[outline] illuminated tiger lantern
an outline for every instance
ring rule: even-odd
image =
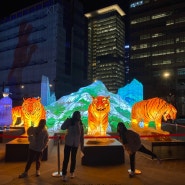
[[[108,125],[108,117],[110,110],[110,103],[109,98],[111,97],[100,96],[96,96],[98,97],[92,97],[92,102],[89,106],[88,111],[88,135],[106,135],[106,133]]]
[[[177,111],[175,107],[162,99],[161,99],[157,97],[151,99],[145,100],[138,102],[133,105],[131,113],[131,117],[132,127],[137,129],[138,127],[139,129],[139,124],[142,120],[143,121],[145,130],[148,127],[150,121],[154,121],[155,123],[156,130],[161,130],[161,126],[162,118],[166,121],[169,119],[173,119],[172,120],[176,119],[176,115]]]
[[[28,99],[23,99],[23,103],[22,106],[19,106],[12,108],[12,117],[13,121],[12,125],[15,126],[18,117],[22,118],[21,119],[21,122],[24,124],[25,130],[32,125],[35,127],[36,125],[37,127],[40,120],[41,119],[46,119],[46,112],[43,105],[41,103],[41,98],[26,98]]]

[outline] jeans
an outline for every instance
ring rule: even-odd
[[[147,154],[153,157],[153,158],[157,158],[157,156],[151,151],[144,147],[146,146],[142,145],[141,146],[138,150],[139,151],[143,153]],[[130,161],[130,163],[131,171],[135,172],[135,156],[136,152],[133,153],[129,155]]]
[[[70,169],[70,173],[73,173],[75,169],[76,165],[76,156],[78,147],[76,147],[65,145],[64,148],[64,157],[62,171],[62,175],[66,175],[67,173],[67,169],[69,161],[69,158],[71,154],[71,160]]]
[[[27,171],[29,170],[31,166],[35,159],[36,163],[36,170],[39,170],[40,169],[41,161],[43,153],[44,152],[33,151],[35,150],[29,149],[28,154],[28,158],[27,163],[25,168],[25,172],[29,172]]]

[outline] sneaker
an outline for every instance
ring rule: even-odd
[[[130,179],[131,178],[134,177],[135,174],[132,170],[129,174]]]
[[[20,173],[19,178],[24,178],[28,176],[29,175],[25,172],[21,174]]]
[[[66,175],[62,175],[62,179],[65,183],[67,180],[67,179]]]
[[[75,177],[74,172],[72,172],[70,177],[73,178]]]
[[[36,172],[36,176],[40,176],[40,171],[38,169]]]

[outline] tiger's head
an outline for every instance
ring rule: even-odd
[[[167,109],[164,115],[163,116],[163,117],[165,121],[170,120],[168,119],[175,120],[176,118],[177,110],[176,109],[172,104],[168,104],[167,107]]]
[[[92,104],[91,104],[93,108],[93,110],[97,111],[98,112],[106,112],[106,113],[110,111],[110,100],[109,102],[110,97],[108,96],[109,97],[102,96],[98,96],[96,97],[92,97]]]
[[[30,118],[34,118],[35,116],[35,118],[40,115],[42,114],[42,109],[41,98],[28,98],[26,99],[22,99],[24,100],[22,106],[22,110],[25,116],[25,117]]]

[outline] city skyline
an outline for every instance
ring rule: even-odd
[[[81,1],[83,3],[84,9],[84,14],[89,12],[97,10],[114,4],[118,4],[123,11],[124,11],[126,15],[124,17],[126,28],[126,44],[129,44],[129,26],[128,28],[129,22],[129,0],[78,0]],[[0,3],[0,10],[1,14],[0,15],[0,19],[10,15],[10,14],[19,10],[27,7],[39,2],[44,1],[42,0],[34,0],[24,1],[18,0],[14,1],[10,0],[1,0]]]
[[[0,3],[0,10],[1,14],[0,15],[0,19],[9,15],[14,12],[31,5],[37,3],[37,2],[41,2],[43,0],[36,0],[24,1],[18,0],[14,1],[10,0],[1,0]],[[128,8],[128,0],[108,0],[110,1],[104,0],[79,0],[83,2],[84,8],[84,13],[85,13],[108,6],[114,4],[118,4],[123,10],[127,12]]]

